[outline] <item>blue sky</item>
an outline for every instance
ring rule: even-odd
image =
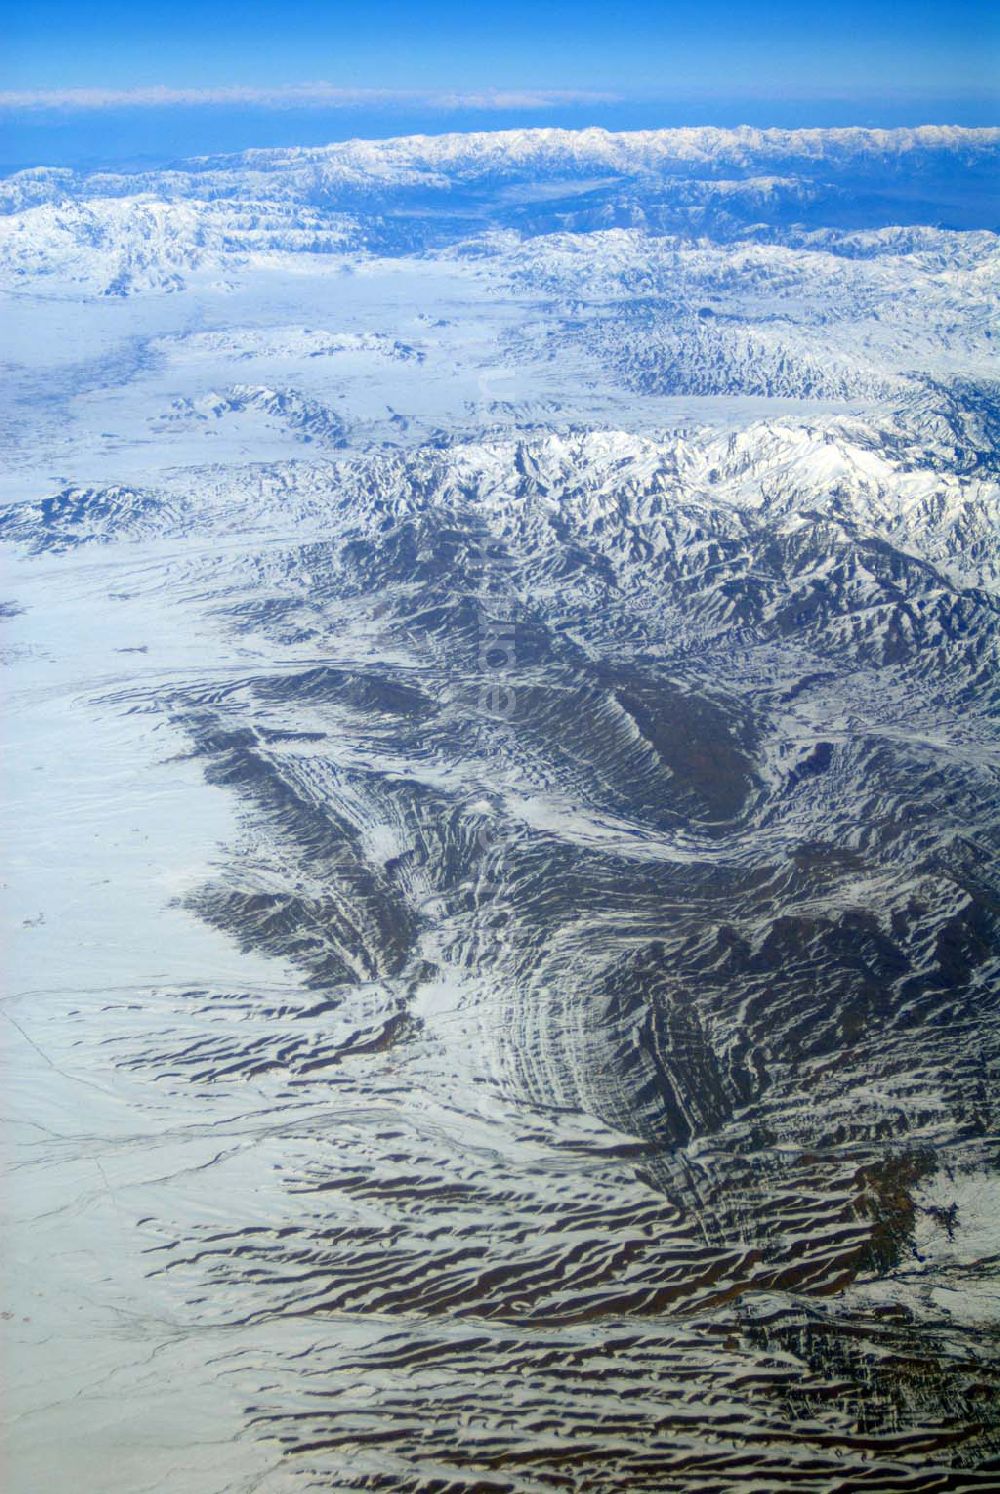
[[[846,0],[834,7],[814,3],[628,0],[624,3],[433,0],[418,5],[394,0],[282,0],[281,4],[146,0],[0,0],[0,166],[137,154],[158,155],[411,130],[553,123],[623,127],[715,122],[769,124],[999,122],[1000,8],[983,0]]]
[[[196,3],[192,0],[98,0],[91,4],[65,0],[0,0],[3,39],[0,90],[151,87],[210,88],[226,85],[273,88],[320,80],[347,88],[418,90],[540,89],[664,93],[680,90],[728,93],[780,86],[800,95],[900,90],[961,92],[995,85],[998,63],[997,5],[979,0],[893,2],[889,0],[847,0],[835,6],[773,0],[770,4],[683,0],[678,3],[527,3],[511,0],[491,4],[438,0],[417,4],[388,0],[284,0],[279,4]]]

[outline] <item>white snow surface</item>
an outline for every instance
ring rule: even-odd
[[[3,1207],[3,1326],[12,1344],[9,1490],[116,1494],[388,1487],[669,1489],[958,1487],[996,1456],[997,1125],[1000,413],[996,360],[1000,241],[988,187],[1000,131],[933,127],[904,130],[520,130],[250,152],[146,172],[22,171],[0,183],[1,544],[6,813],[3,881],[5,1140],[16,1165]]]

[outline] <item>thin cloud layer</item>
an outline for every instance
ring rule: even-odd
[[[509,110],[582,103],[611,103],[619,101],[616,94],[582,90],[517,90],[433,91],[345,88],[321,82],[274,87],[227,86],[211,88],[175,88],[158,85],[125,89],[97,88],[74,88],[51,90],[0,90],[0,110],[89,110],[186,106],[248,106],[281,109],[304,107],[349,108],[377,105],[423,106],[448,110]]]

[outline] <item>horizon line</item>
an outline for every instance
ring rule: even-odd
[[[347,87],[321,81],[296,84],[265,86],[235,84],[204,87],[147,85],[125,88],[95,86],[48,89],[0,89],[0,110],[7,112],[84,111],[194,107],[213,108],[242,105],[279,111],[298,108],[360,109],[373,106],[418,108],[446,112],[481,111],[514,112],[527,109],[593,105],[629,105],[665,103],[763,102],[771,97],[771,89],[739,87],[727,90],[676,89],[655,95],[608,90],[555,88],[416,89]],[[878,97],[898,103],[938,100],[985,102],[1000,98],[994,91],[939,88],[882,90]],[[795,102],[872,102],[870,93],[832,89],[828,91],[810,91]]]

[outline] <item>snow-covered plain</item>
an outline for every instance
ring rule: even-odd
[[[0,277],[5,786],[3,1331],[11,1490],[135,1491],[990,1489],[998,1432],[997,937],[998,169],[1000,131],[908,131],[524,131],[254,152],[134,176],[37,170],[0,181]]]

